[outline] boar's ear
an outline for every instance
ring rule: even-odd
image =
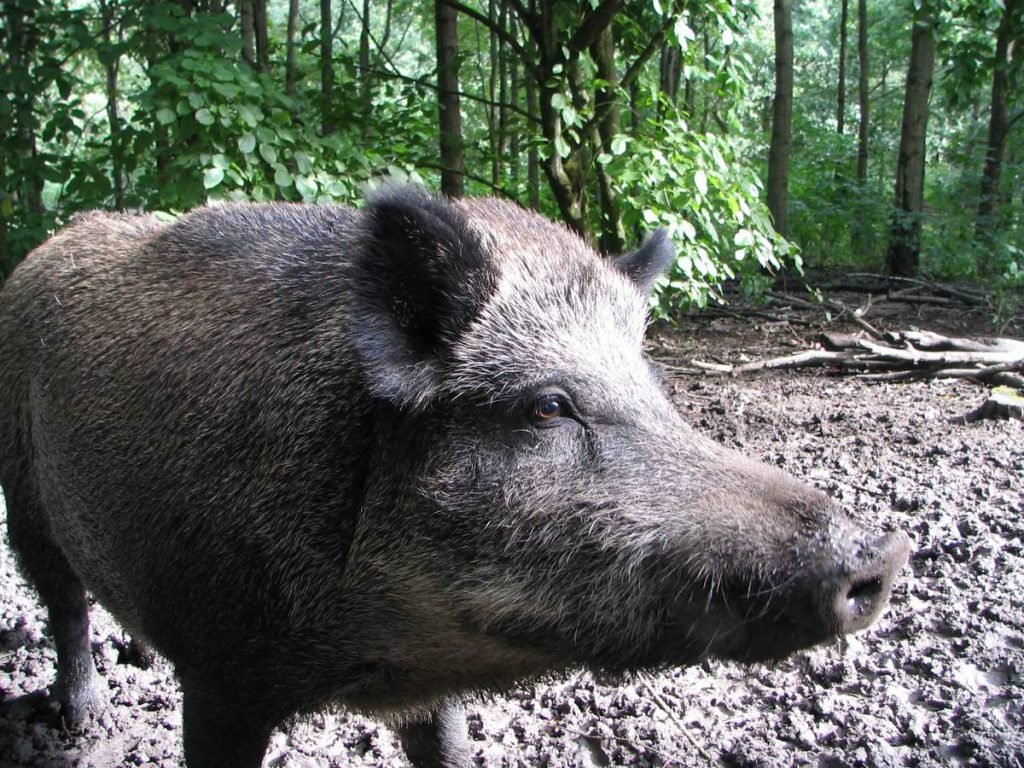
[[[649,235],[638,249],[617,258],[613,261],[613,266],[631,279],[643,294],[649,293],[658,277],[665,272],[675,257],[675,251],[664,229],[659,229]]]
[[[412,406],[425,402],[438,392],[443,366],[454,343],[477,316],[496,286],[495,268],[478,235],[470,227],[464,213],[447,201],[433,197],[419,187],[389,188],[371,198],[363,212],[364,227],[354,266],[352,330],[357,346],[367,364],[370,386],[374,393],[402,405]]]

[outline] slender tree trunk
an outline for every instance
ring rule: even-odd
[[[1007,97],[1007,70],[1010,65],[1009,50],[1014,22],[1022,8],[1022,0],[1005,0],[1005,6],[997,35],[992,82],[990,115],[987,148],[981,181],[980,195],[975,226],[975,237],[983,239],[990,235],[999,201],[999,184],[1008,128]],[[984,269],[988,264],[981,264]]]
[[[492,40],[492,49],[495,53],[498,77],[498,97],[497,138],[496,144],[498,160],[497,164],[495,186],[501,185],[509,163],[509,115],[507,105],[510,99],[510,91],[508,57],[505,49],[498,37],[494,36]],[[498,21],[499,27],[508,34],[508,9],[506,3],[502,3]]]
[[[837,95],[836,132],[841,135],[844,133],[845,121],[846,79],[847,38],[848,5],[850,0],[841,0],[841,14],[839,30],[839,54]]]
[[[553,0],[541,0],[539,12],[531,19],[538,29],[538,42],[540,65],[538,88],[539,107],[543,134],[550,148],[543,168],[559,209],[562,220],[569,227],[584,237],[589,234],[583,211],[582,191],[574,176],[579,167],[578,161],[572,166],[572,148],[564,131],[562,113],[557,104],[566,98],[562,89],[566,76],[566,68],[571,62],[566,60],[564,48],[559,38],[559,29]],[[563,157],[564,149],[568,149],[567,157]]]
[[[435,0],[436,43],[440,137],[440,151],[442,164],[441,189],[449,197],[461,197],[464,193],[464,172],[459,91],[457,12],[442,0]]]
[[[361,19],[361,29],[359,41],[359,71],[361,100],[363,104],[368,106],[370,102],[371,90],[370,59],[370,29],[371,21],[370,0],[363,0]]]
[[[508,94],[509,103],[513,109],[504,111],[508,123],[507,132],[507,150],[510,173],[511,189],[517,190],[521,176],[521,123],[516,111],[521,105],[520,89],[519,64],[517,57],[512,56],[508,62],[508,75],[509,79]]]
[[[242,40],[242,56],[245,61],[255,68],[256,64],[255,33],[254,10],[254,0],[238,0],[238,11],[240,16]]]
[[[662,47],[660,54],[659,69],[659,90],[667,102],[674,106],[678,105],[678,95],[681,72],[681,51],[678,44],[674,42],[666,42]]]
[[[615,42],[613,28],[610,24],[604,28],[590,47],[591,56],[596,65],[597,77],[608,84],[597,89],[595,100],[596,125],[594,133],[595,154],[610,153],[612,141],[620,131],[617,91],[618,78],[615,66]],[[599,163],[593,163],[598,183],[601,210],[600,245],[604,253],[620,254],[626,247],[626,237],[617,194],[605,166]]]
[[[539,152],[535,142],[531,140],[527,154],[527,197],[529,206],[536,211],[540,209],[540,163]],[[535,80],[527,73],[524,78],[528,113],[535,122],[540,120],[538,90]]]
[[[296,89],[297,65],[296,39],[299,11],[299,0],[289,0],[289,6],[286,37],[286,58],[285,89],[288,96],[294,96]]]
[[[773,116],[768,168],[767,202],[776,230],[784,237],[788,232],[788,166],[791,144],[792,101],[793,97],[793,67],[792,0],[774,0],[775,54],[775,94],[773,104]]]
[[[109,0],[100,0],[99,5],[103,40],[108,54],[102,58],[106,79],[107,114],[110,134],[109,142],[114,199],[114,207],[118,210],[124,210],[124,193],[123,152],[118,111],[118,73],[120,57],[114,55],[111,43],[114,20],[114,11]]]
[[[501,74],[499,60],[499,44],[498,40],[499,14],[497,0],[488,0],[487,6],[490,23],[488,27],[488,62],[487,87],[489,103],[486,108],[491,159],[490,167],[491,183],[495,187],[499,186],[502,168],[501,147],[501,137],[499,129],[499,81]]]
[[[867,181],[868,174],[869,138],[869,75],[867,29],[867,0],[857,0],[858,32],[858,60],[859,64],[858,83],[859,121],[858,127],[857,178],[859,184],[864,185]]]
[[[332,134],[336,128],[333,118],[333,89],[334,81],[333,58],[333,24],[331,0],[320,0],[320,47],[321,69],[321,133],[325,136]]]
[[[932,20],[928,17],[915,20],[912,36],[912,47],[905,96],[895,188],[895,203],[889,248],[887,254],[887,268],[894,276],[914,276],[918,270],[922,221],[925,162],[925,146],[929,96],[933,77],[936,49]]]
[[[38,133],[35,99],[33,90],[24,86],[16,87],[11,95],[13,103],[13,130],[17,138],[16,149],[15,173],[20,176],[19,183],[14,185],[13,194],[16,203],[32,214],[41,215],[46,211],[42,199],[43,184],[42,177],[36,172],[37,152],[36,137]],[[7,26],[8,60],[4,68],[23,76],[22,84],[30,82],[34,76],[34,57],[39,38],[39,30],[35,18],[36,6],[23,3],[4,3],[4,20]]]
[[[267,0],[253,0],[253,22],[255,38],[256,58],[257,69],[262,72],[268,72],[270,65],[267,8]]]

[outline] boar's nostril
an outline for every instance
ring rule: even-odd
[[[888,535],[877,542],[867,564],[844,581],[836,595],[835,605],[838,633],[853,632],[868,626],[876,617],[888,598],[894,577],[907,561],[909,553],[909,541],[903,533]]]
[[[853,583],[850,587],[846,595],[845,609],[852,622],[856,622],[870,616],[874,611],[883,595],[884,590],[883,581],[879,576],[862,581]]]

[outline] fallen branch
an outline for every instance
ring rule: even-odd
[[[909,332],[880,334],[889,344],[848,334],[822,333],[819,338],[824,349],[812,349],[785,356],[733,365],[695,360],[691,361],[694,368],[705,373],[735,375],[764,370],[825,366],[879,380],[898,380],[928,378],[967,378],[981,382],[995,383],[997,376],[1000,383],[1016,384],[1024,381],[1017,373],[1024,373],[1024,341],[1003,338],[967,339],[944,336],[928,332]]]
[[[870,295],[867,303],[864,307],[855,310],[836,300],[828,299],[822,299],[818,304],[786,294],[769,291],[768,296],[774,301],[806,309],[816,309],[825,308],[837,312],[842,316],[847,316],[856,324],[875,338],[881,339],[884,335],[863,319],[863,315],[869,310],[872,302]]]

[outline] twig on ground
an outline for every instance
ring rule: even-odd
[[[654,701],[673,722],[680,731],[703,758],[711,765],[717,764],[717,760],[698,742],[665,699],[657,689],[655,681],[648,674],[642,674],[638,676],[646,685],[651,697]]]

